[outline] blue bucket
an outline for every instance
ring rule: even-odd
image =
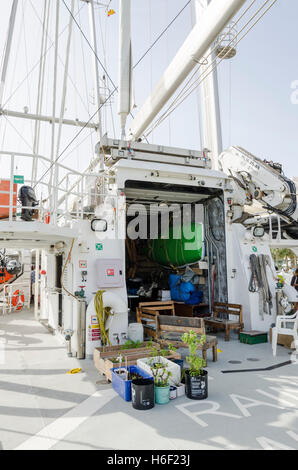
[[[115,371],[120,370],[120,368],[112,368],[112,386],[115,391],[126,401],[131,401],[132,399],[131,386],[132,380],[125,380],[125,375],[123,378]],[[152,375],[149,374],[143,370],[136,366],[132,365],[133,366],[128,366],[128,373],[136,373],[144,378],[153,379]],[[125,370],[123,367],[122,369]]]

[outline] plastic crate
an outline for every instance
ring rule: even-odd
[[[268,334],[264,332],[241,332],[240,335],[240,342],[246,344],[254,345],[255,344],[267,343],[268,341]]]
[[[120,370],[120,368],[111,368],[112,376],[112,386],[115,391],[127,402],[131,401],[132,397],[131,392],[131,380],[124,380],[122,377],[115,373],[116,370]],[[148,378],[153,379],[152,375],[148,373],[136,366],[132,365],[127,368],[130,373],[136,373],[144,378]],[[125,367],[122,367],[121,370],[125,371]]]

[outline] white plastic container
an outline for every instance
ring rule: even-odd
[[[174,385],[181,382],[181,367],[177,364],[171,361],[166,358],[156,356],[158,357],[150,358],[146,358],[138,359],[137,362],[137,366],[147,372],[151,374],[152,374],[151,362],[160,362],[166,365],[168,369],[172,374],[169,380],[170,385]]]
[[[185,395],[185,384],[179,383],[180,384],[176,385],[177,389],[177,398]]]
[[[162,301],[170,301],[171,299],[171,291],[169,290],[159,290],[158,293],[159,299]]]
[[[135,342],[138,341],[143,342],[144,340],[144,329],[142,324],[140,323],[130,323],[128,327],[128,339]]]

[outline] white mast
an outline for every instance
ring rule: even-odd
[[[219,34],[243,5],[246,0],[213,0],[187,38],[157,84],[152,92],[132,122],[129,132],[129,139],[136,140],[140,137],[163,107],[193,69],[216,39]]]
[[[1,79],[0,88],[0,109],[2,106],[2,104],[4,92],[4,88],[6,80],[8,65],[11,48],[15,23],[16,16],[18,3],[18,0],[14,0],[12,5],[9,23],[9,25],[6,44],[4,57],[2,67]]]
[[[203,139],[202,146],[210,150],[211,154],[209,156],[212,161],[212,165],[214,169],[218,169],[218,157],[222,152],[222,135],[220,111],[218,85],[217,69],[216,66],[210,74],[210,67],[208,70],[208,74],[202,83],[201,90],[201,104],[203,127]],[[195,0],[196,20],[198,24],[209,4],[213,0]],[[201,75],[204,77],[205,72],[209,64],[216,60],[216,51],[211,52],[211,48],[207,52],[208,62],[207,66],[202,65],[200,69]]]
[[[70,54],[71,41],[72,35],[73,19],[75,4],[75,0],[72,0],[71,4],[71,8],[69,20],[68,31],[68,35],[66,51],[66,57],[64,69],[63,85],[62,90],[62,98],[61,102],[59,123],[57,140],[56,147],[56,161],[58,160],[59,156],[61,137],[62,131],[63,121],[65,110],[66,99],[67,93],[67,88],[68,74]],[[54,169],[54,210],[56,215],[57,204],[58,200],[58,166],[55,162]]]
[[[48,187],[49,189],[49,194],[53,195],[52,191],[53,169],[54,163],[55,141],[55,127],[56,121],[55,123],[56,111],[56,102],[57,80],[58,57],[59,43],[59,27],[60,11],[60,7],[59,0],[56,0],[56,11],[55,34],[55,44],[54,67],[54,73],[53,92],[52,115],[52,125],[51,148],[51,163],[49,183]]]
[[[100,84],[98,65],[98,55],[97,40],[95,20],[94,5],[94,0],[88,0],[89,16],[89,22],[91,37],[91,45],[94,53],[93,55],[94,77],[95,94],[96,100],[96,106],[98,110],[97,117],[98,115],[98,131],[100,141],[102,136],[102,122],[101,113]]]
[[[44,7],[43,24],[42,39],[40,55],[39,77],[38,82],[38,91],[36,107],[36,115],[40,115],[42,110],[44,89],[44,83],[46,64],[46,57],[47,43],[49,20],[50,15],[49,12],[50,4],[49,0],[44,0]],[[40,128],[40,122],[37,118],[35,121],[34,133],[33,154],[38,156],[39,150]],[[32,165],[32,172],[31,183],[33,187],[34,182],[35,184],[38,168],[38,158],[34,158]]]
[[[127,117],[133,106],[132,74],[132,58],[131,35],[131,0],[120,0],[119,5],[119,90],[118,113],[120,115],[121,135],[121,139],[124,139],[126,134],[125,130]]]

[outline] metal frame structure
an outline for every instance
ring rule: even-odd
[[[94,85],[96,92],[96,105],[98,110],[97,115],[98,122],[94,123],[89,121],[87,123],[77,119],[64,119],[65,102],[67,90],[67,80],[73,24],[74,0],[72,2],[69,18],[68,31],[68,36],[65,61],[63,85],[62,91],[60,115],[56,116],[57,94],[57,82],[59,39],[60,7],[60,1],[56,0],[55,37],[54,67],[53,74],[54,79],[53,90],[53,95],[52,116],[47,116],[42,114],[42,108],[44,89],[46,61],[47,42],[49,19],[50,0],[44,0],[43,11],[43,30],[41,47],[36,108],[36,113],[31,113],[21,112],[2,108],[2,104],[12,43],[14,34],[16,17],[18,4],[18,0],[13,0],[10,17],[3,63],[2,68],[0,88],[0,115],[8,116],[35,121],[34,131],[33,158],[31,181],[27,183],[33,186],[35,185],[38,171],[38,160],[41,158],[50,162],[49,170],[50,176],[48,184],[49,195],[53,187],[58,185],[58,175],[59,171],[57,161],[59,157],[59,150],[62,128],[63,125],[76,127],[93,129],[97,131],[100,139],[102,137],[101,118],[100,81],[98,67],[98,53],[94,5],[105,6],[109,6],[105,3],[99,2],[95,0],[79,0],[88,4],[89,14],[89,24],[92,50],[92,54],[94,59]],[[39,155],[40,122],[51,122],[52,130],[50,160]],[[18,152],[12,152],[0,151],[2,155],[8,154],[12,156],[16,156]],[[58,199],[54,201],[54,207],[59,204]],[[59,127],[57,137],[56,134],[56,123]],[[40,180],[38,184],[44,184]],[[13,163],[13,157],[10,162]],[[53,179],[55,183],[53,186]]]

